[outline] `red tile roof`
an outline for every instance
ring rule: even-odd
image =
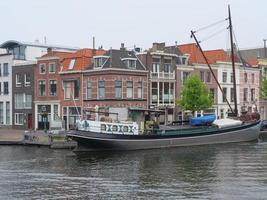
[[[188,44],[178,45],[178,49],[184,54],[189,54],[189,64],[196,63],[202,64],[206,64],[206,63],[201,53],[196,44],[197,43],[192,43]],[[230,62],[231,61],[229,56],[227,54],[223,49],[217,49],[219,50],[214,50],[204,51],[204,53],[208,60],[210,64],[213,64],[219,61],[228,62]]]
[[[247,63],[253,66],[257,66],[259,63],[258,59],[256,58],[252,58],[248,60],[247,59]]]
[[[63,59],[62,64],[62,71],[72,71],[83,70],[85,69],[91,64],[93,56],[102,55],[105,53],[105,50],[98,50],[100,49],[95,50],[86,48],[79,50],[78,51],[67,56]],[[69,67],[69,65],[72,59],[76,59],[73,69],[68,69]]]

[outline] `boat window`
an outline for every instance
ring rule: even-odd
[[[112,130],[113,132],[117,132],[118,130],[118,126],[117,125],[113,125]]]
[[[106,125],[105,124],[101,124],[101,131],[106,131]]]
[[[124,126],[123,128],[123,132],[128,132],[128,126]]]

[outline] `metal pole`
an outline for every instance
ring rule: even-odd
[[[234,52],[233,36],[232,31],[232,23],[231,18],[230,5],[228,5],[229,24],[230,35],[231,49],[232,68],[233,72],[233,85],[234,93],[234,97],[235,113],[234,111],[235,116],[238,116],[237,99],[236,81],[235,65]]]
[[[266,44],[266,39],[263,39],[264,43],[264,58],[267,58]]]
[[[222,93],[223,98],[225,99],[232,113],[233,113],[233,110],[229,102],[226,97],[226,95],[224,95],[223,91],[216,77],[214,72],[209,63],[200,45],[193,31],[191,31],[191,36],[193,36],[194,40],[195,40],[198,47],[203,57],[211,72],[213,77],[217,84],[219,88]]]

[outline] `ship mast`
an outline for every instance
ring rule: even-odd
[[[237,99],[236,81],[235,65],[234,50],[233,36],[232,25],[232,24],[230,8],[230,5],[228,5],[228,11],[229,27],[230,35],[231,51],[232,68],[233,72],[233,83],[234,97],[234,101],[235,109],[233,114],[235,115],[233,116],[238,116]]]
[[[195,33],[195,32],[191,30],[191,37],[193,37],[196,42],[197,46],[199,49],[205,61],[208,66],[210,71],[211,71],[211,73],[219,88],[222,93],[223,99],[225,99],[232,113],[234,113],[234,112],[226,96],[223,91],[219,82],[214,72],[209,63],[207,58],[204,53],[199,43],[199,42],[196,37],[194,33]]]

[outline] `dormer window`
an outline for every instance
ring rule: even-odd
[[[71,59],[71,60],[69,64],[68,69],[73,69],[74,65],[75,65],[76,59]]]
[[[180,61],[181,65],[187,65],[188,63],[188,57],[186,56],[180,56]]]
[[[136,67],[136,60],[138,59],[134,58],[123,58],[122,60],[127,67],[127,68],[131,68],[135,69]]]
[[[101,68],[107,60],[108,58],[108,56],[95,56],[94,58],[93,56],[94,62],[94,68]]]

